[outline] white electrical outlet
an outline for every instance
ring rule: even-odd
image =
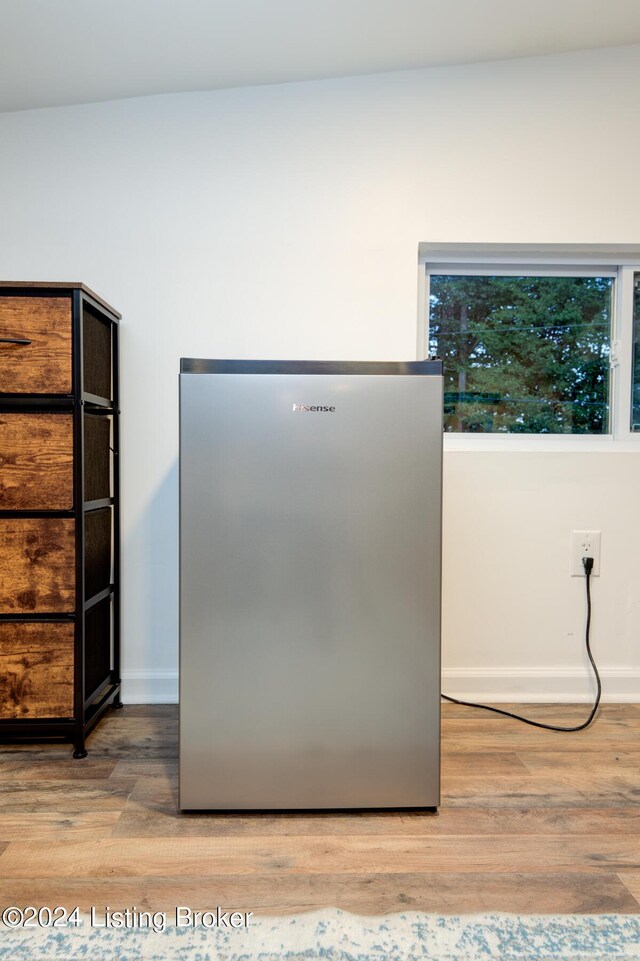
[[[600,576],[601,531],[572,531],[570,545],[571,576],[584,576],[585,574],[582,558],[586,556],[592,557],[594,561],[592,576]]]

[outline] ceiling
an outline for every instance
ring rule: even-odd
[[[0,7],[0,112],[174,92],[203,90],[367,74],[449,64],[458,64],[636,43],[640,42],[640,0],[2,0]]]

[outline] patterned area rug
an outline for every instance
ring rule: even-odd
[[[288,918],[251,918],[248,927],[233,929],[175,927],[170,918],[163,932],[145,928],[117,929],[91,928],[85,920],[83,927],[46,929],[0,928],[0,960],[5,961],[187,961],[383,961],[549,961],[603,961],[640,959],[640,915],[566,916],[527,916],[505,915],[439,916],[414,913],[395,914],[382,917],[362,917],[335,910],[325,910]]]

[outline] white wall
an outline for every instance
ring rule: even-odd
[[[0,115],[0,276],[8,280],[83,280],[123,312],[122,348],[125,700],[175,698],[177,655],[177,373],[179,356],[365,359],[401,359],[415,357],[417,248],[420,241],[637,243],[639,227],[637,92],[640,86],[640,47],[354,79],[132,100]],[[640,454],[611,451],[606,453],[448,452],[445,459],[444,638],[445,690],[470,695],[541,698],[590,696],[582,647],[583,583],[568,576],[568,531],[585,528],[603,531],[602,577],[594,583],[594,647],[611,697],[640,698],[640,675],[637,532],[640,528]]]

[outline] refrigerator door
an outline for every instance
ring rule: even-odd
[[[442,376],[276,373],[182,373],[180,389],[180,808],[228,810],[431,807],[439,805]]]

